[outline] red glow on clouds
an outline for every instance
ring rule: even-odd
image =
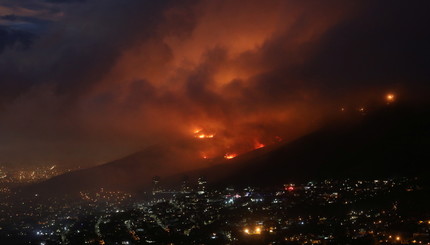
[[[2,123],[24,134],[18,138],[28,138],[33,132],[26,133],[29,127],[21,122],[37,120],[32,127],[60,140],[78,137],[84,139],[79,142],[65,140],[61,152],[77,151],[77,159],[85,158],[87,163],[103,162],[152,144],[174,142],[179,138],[195,139],[200,146],[190,149],[186,155],[193,159],[198,158],[209,159],[217,157],[231,159],[240,154],[278,142],[283,141],[281,137],[292,140],[317,127],[324,113],[314,106],[319,97],[319,93],[305,86],[296,87],[297,79],[292,75],[276,74],[278,70],[287,71],[304,63],[313,56],[311,47],[344,17],[350,17],[350,11],[355,11],[352,5],[343,3],[335,7],[325,3],[306,4],[286,1],[259,1],[251,0],[245,4],[240,1],[200,1],[190,6],[186,4],[173,4],[159,11],[163,18],[155,21],[156,25],[147,27],[149,31],[142,31],[141,24],[146,21],[133,21],[137,26],[128,28],[132,22],[121,21],[105,31],[90,32],[81,38],[82,47],[93,47],[84,42],[96,43],[102,40],[117,40],[111,46],[119,49],[103,50],[110,53],[92,61],[82,74],[71,79],[76,86],[70,91],[70,109],[57,115],[58,107],[65,100],[62,95],[57,97],[50,87],[41,87],[24,94],[17,103],[3,112]],[[99,149],[102,145],[106,150],[102,155],[92,154],[80,149]],[[100,25],[111,18],[99,20],[100,14],[89,16],[95,22],[94,26]],[[59,61],[54,58],[42,62],[42,67],[51,67]],[[55,140],[50,143],[43,149],[57,149],[59,143]],[[96,56],[103,52],[84,49],[82,53]],[[61,81],[73,75],[65,72],[64,76],[52,76]],[[70,22],[77,26],[81,24],[81,18],[71,18]],[[58,153],[58,159],[70,159],[70,154]],[[52,40],[56,42],[60,30],[52,33]],[[142,16],[128,16],[128,10],[123,18],[138,19]],[[88,64],[79,60],[75,61],[72,54],[72,63]],[[74,33],[66,33],[65,37],[75,37]],[[25,144],[29,149],[33,149],[31,142]],[[141,33],[154,33],[150,38]],[[23,148],[19,141],[14,148]],[[21,154],[15,156],[12,151],[12,158],[21,158]],[[111,62],[105,62],[105,56],[110,58]],[[66,58],[61,64],[70,64]],[[43,51],[49,54],[50,46]],[[48,38],[42,43],[50,43]],[[32,60],[40,60],[35,56]],[[69,121],[70,117],[77,121]]]

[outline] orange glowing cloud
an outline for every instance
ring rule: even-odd
[[[153,24],[146,26],[140,11],[128,19],[129,10],[122,18],[99,20],[99,26],[112,26],[121,36],[107,28],[86,33],[82,40],[91,40],[82,47],[94,47],[94,43],[113,43],[94,54],[100,57],[89,62],[74,61],[72,56],[73,64],[84,63],[81,68],[85,80],[77,76],[71,79],[71,85],[83,80],[72,106],[59,109],[55,107],[58,103],[49,103],[53,111],[64,111],[64,122],[67,128],[75,126],[84,129],[81,135],[91,138],[97,138],[102,142],[119,142],[111,149],[121,149],[115,154],[120,155],[149,144],[187,138],[200,145],[188,155],[198,158],[200,152],[206,152],[200,156],[233,158],[240,154],[282,140],[292,140],[315,128],[322,120],[324,108],[320,103],[321,96],[318,90],[308,86],[306,78],[298,77],[296,70],[314,56],[315,48],[324,35],[345,18],[350,18],[356,12],[351,4],[342,1],[335,3],[304,2],[271,0],[267,1],[251,0],[245,2],[228,0],[214,1],[205,0],[190,4],[174,4],[161,7]],[[83,51],[75,56],[88,58]],[[68,118],[74,118],[78,123],[69,123]],[[24,108],[34,108],[26,105],[20,111],[31,111]],[[57,38],[61,30],[53,36],[51,42]],[[60,96],[53,101],[68,100]],[[46,108],[43,100],[38,108]],[[82,20],[70,19],[71,24]],[[68,50],[76,50],[72,44]],[[79,73],[71,68],[71,74]],[[36,117],[29,113],[28,119]],[[66,58],[63,64],[70,64]],[[105,158],[114,158],[107,154]],[[50,39],[41,41],[49,43]],[[55,122],[61,121],[54,117]]]

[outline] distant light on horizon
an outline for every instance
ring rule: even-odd
[[[395,95],[392,93],[388,93],[386,96],[386,101],[389,103],[394,101],[395,99]]]

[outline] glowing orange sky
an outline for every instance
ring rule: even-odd
[[[411,72],[390,75],[389,71],[401,71],[395,62],[390,50],[377,55],[378,50],[384,50],[386,42],[399,42],[391,46],[403,47],[402,39],[378,39],[371,35],[362,35],[369,32],[367,23],[377,23],[375,33],[387,30],[385,21],[372,10],[384,7],[392,21],[397,20],[397,12],[391,13],[384,5],[342,1],[317,2],[271,1],[208,1],[156,2],[147,1],[124,3],[106,1],[102,4],[87,1],[68,5],[40,2],[36,10],[26,6],[15,7],[17,15],[48,20],[54,22],[32,44],[29,49],[21,50],[7,47],[0,57],[0,70],[4,81],[0,118],[0,131],[9,145],[0,150],[4,161],[26,161],[33,160],[89,164],[98,164],[130,153],[152,144],[182,140],[202,140],[202,145],[189,154],[196,157],[217,155],[222,157],[229,152],[241,153],[282,140],[288,142],[317,128],[341,108],[358,108],[367,106],[375,97],[386,104],[383,97],[388,93],[400,93],[405,87],[402,79]],[[0,5],[0,11],[11,12],[15,8]],[[201,129],[200,136],[191,131]],[[29,152],[27,157],[22,156],[21,151]]]

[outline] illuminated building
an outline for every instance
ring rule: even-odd
[[[161,178],[158,176],[154,176],[152,179],[152,190],[154,195],[155,193],[160,191],[160,182]]]
[[[206,190],[206,186],[207,182],[205,178],[203,177],[199,177],[198,182],[198,189],[197,187],[198,194],[204,194]]]

